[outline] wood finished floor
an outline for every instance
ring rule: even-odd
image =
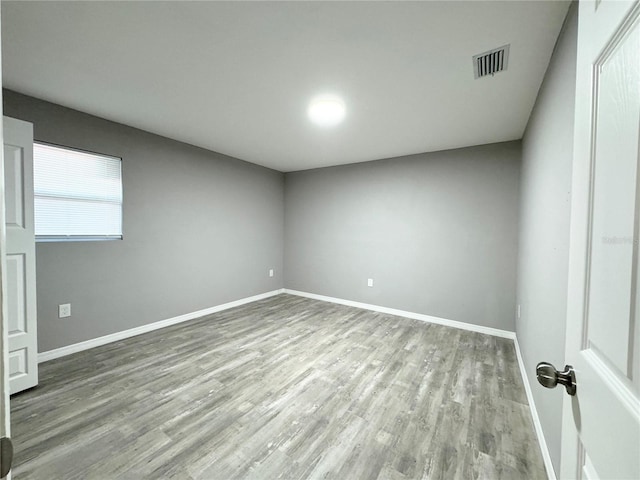
[[[12,431],[15,447],[14,479],[242,479],[311,478],[361,479],[478,479],[546,478],[511,340],[288,295],[281,295],[39,365],[41,386],[11,398]]]

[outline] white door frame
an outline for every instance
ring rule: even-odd
[[[9,373],[8,362],[8,333],[6,295],[6,238],[5,215],[4,178],[4,147],[0,151],[0,333],[1,337],[0,346],[0,437],[10,437]],[[0,144],[4,145],[3,124],[0,120]],[[1,82],[0,83],[0,118],[2,118],[2,105]],[[9,473],[7,479],[11,480],[11,473]]]
[[[6,279],[5,256],[6,251],[4,189],[4,174],[2,166],[4,165],[4,150],[2,147],[0,150],[0,437],[10,437],[9,381],[8,374],[8,340],[6,302]],[[2,118],[2,62],[0,53],[0,118]],[[4,139],[2,122],[0,122],[0,145],[4,145]],[[11,473],[6,477],[10,480]]]

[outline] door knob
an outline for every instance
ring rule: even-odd
[[[563,372],[559,372],[551,363],[545,362],[540,362],[536,368],[536,374],[538,382],[543,386],[547,388],[554,388],[559,384],[563,385],[569,395],[574,396],[577,388],[575,372],[571,365],[565,365]]]

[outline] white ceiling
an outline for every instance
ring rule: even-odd
[[[4,87],[281,171],[300,170],[521,138],[569,4],[556,1],[456,2],[2,2],[2,41],[3,79]],[[341,95],[348,112],[343,124],[329,129],[315,126],[305,117],[309,99],[323,92]],[[508,71],[474,81],[471,56],[511,43]]]

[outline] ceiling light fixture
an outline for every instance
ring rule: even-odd
[[[346,113],[345,104],[339,97],[332,95],[324,95],[313,98],[310,103],[307,112],[311,121],[322,127],[331,127],[340,123],[344,118]]]

